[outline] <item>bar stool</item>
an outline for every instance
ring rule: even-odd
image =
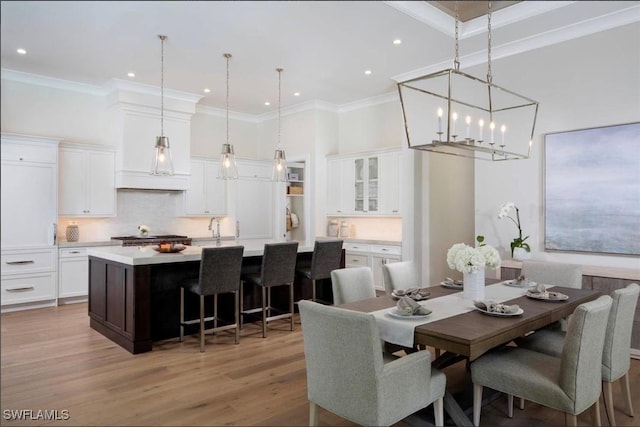
[[[241,270],[244,246],[203,248],[200,266],[199,278],[187,282],[181,285],[180,292],[180,343],[184,337],[184,326],[200,323],[200,352],[204,352],[205,321],[214,321],[214,327],[208,331],[214,332],[231,329],[235,329],[235,343],[239,344],[239,297],[238,292],[240,285]],[[234,323],[218,327],[218,299],[218,294],[233,293],[235,301],[234,306]],[[199,309],[200,315],[198,319],[184,320],[184,295],[185,289],[199,296]],[[204,298],[213,294],[213,317],[205,317]]]
[[[317,241],[316,239],[310,266],[301,266],[296,269],[296,276],[312,280],[312,299],[314,302],[318,301],[316,295],[316,280],[330,279],[332,271],[340,268],[340,263],[342,255],[343,240],[337,240]]]
[[[262,337],[266,338],[267,323],[274,320],[290,318],[292,332],[294,327],[293,304],[294,295],[293,284],[295,277],[295,270],[298,246],[298,242],[285,242],[281,243],[265,244],[262,260],[261,271],[257,273],[242,274],[240,288],[240,311],[241,315],[261,312],[262,316]],[[272,315],[272,311],[277,310],[271,306],[271,288],[275,286],[283,286],[285,285],[289,286],[289,312],[277,315]],[[244,310],[244,300],[243,296],[245,283],[249,283],[261,287],[261,307],[259,308]],[[242,326],[242,317],[240,321]]]

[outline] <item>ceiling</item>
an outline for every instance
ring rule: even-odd
[[[363,1],[113,1],[69,2],[1,1],[1,63],[4,78],[24,78],[26,73],[80,83],[84,88],[104,88],[113,78],[156,87],[160,84],[160,34],[165,34],[165,89],[186,92],[200,96],[199,105],[225,109],[225,51],[233,55],[230,66],[230,110],[252,115],[272,114],[278,107],[278,67],[282,67],[282,108],[313,102],[321,102],[342,108],[367,99],[396,92],[395,79],[435,67],[452,67],[454,22],[450,15],[425,2]],[[518,42],[530,50],[530,40],[585,25],[593,32],[640,20],[640,2],[612,1],[495,2],[518,3],[494,12],[492,22],[495,57],[500,58],[500,47],[509,45],[510,55]],[[473,58],[487,49],[486,16],[461,24],[460,43],[462,67],[474,65]],[[485,2],[460,2],[461,9],[465,10]],[[18,47],[27,50],[27,55],[16,54]],[[400,45],[392,44],[395,38],[403,40]],[[127,72],[135,72],[135,78],[127,78]],[[575,37],[589,33],[573,31]]]
[[[455,8],[457,2],[458,4],[458,17],[461,22],[466,22],[471,20],[488,14],[489,1],[428,1],[426,2],[453,17],[456,17]],[[519,1],[491,1],[491,10],[494,12],[509,6],[519,3]]]

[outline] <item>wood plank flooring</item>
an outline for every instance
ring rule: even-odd
[[[226,425],[287,426],[308,425],[305,366],[301,329],[298,323],[294,332],[289,332],[287,322],[277,323],[269,330],[267,339],[262,339],[259,325],[247,325],[242,333],[240,344],[235,346],[232,333],[208,336],[206,353],[200,354],[196,336],[187,337],[183,343],[173,340],[156,343],[152,352],[134,356],[90,328],[86,303],[1,314],[1,425],[51,425],[120,426],[183,425],[187,426]],[[515,410],[513,420],[506,417],[506,398],[501,397],[482,409],[481,426],[564,426],[563,414],[528,402],[524,411]],[[630,418],[624,414],[619,384],[615,384],[616,418],[619,426],[640,426],[640,360],[632,360],[630,380],[636,417]],[[470,400],[469,379],[463,362],[445,369],[450,390],[462,393],[460,400]],[[7,410],[33,409],[33,417],[40,410],[58,410],[59,419],[68,410],[68,420],[9,420]],[[354,424],[321,409],[320,425],[349,426]],[[429,408],[400,422],[399,426],[421,425],[433,412]],[[589,412],[578,417],[579,425],[591,425]],[[602,406],[603,423],[608,426]]]

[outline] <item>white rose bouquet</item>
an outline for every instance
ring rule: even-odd
[[[447,262],[449,267],[463,273],[474,273],[487,267],[493,269],[499,268],[501,264],[501,259],[498,252],[494,247],[481,243],[485,240],[483,236],[478,236],[477,241],[481,244],[475,248],[462,243],[455,244],[447,251]]]

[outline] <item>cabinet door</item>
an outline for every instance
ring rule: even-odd
[[[400,153],[386,153],[379,156],[380,160],[380,174],[379,187],[380,193],[379,198],[381,214],[398,215],[400,212],[400,181],[399,179],[400,169],[399,163],[400,159]]]
[[[356,175],[355,162],[353,158],[348,159],[344,159],[341,161],[342,177],[342,181],[340,185],[342,186],[342,195],[341,200],[342,210],[344,214],[351,214],[356,212]]]
[[[205,191],[204,195],[205,203],[205,213],[212,215],[227,215],[227,202],[226,181],[221,179],[217,179],[218,170],[219,166],[219,162],[215,161],[208,161],[205,163],[204,178],[204,185]]]
[[[59,282],[58,297],[61,298],[83,296],[88,295],[88,257],[84,256],[83,257],[59,258],[58,284]]]
[[[237,179],[236,186],[236,218],[239,223],[239,236],[242,239],[259,238],[264,238],[268,239],[273,238],[273,206],[274,194],[273,181],[245,179]]]
[[[86,205],[88,184],[87,179],[87,158],[84,151],[78,150],[74,150],[60,149],[59,158],[59,215],[83,215],[87,213],[87,203]],[[111,173],[113,177],[113,169]]]
[[[345,183],[342,176],[342,164],[340,159],[332,159],[327,161],[327,173],[328,177],[327,188],[327,214],[339,214],[343,213],[342,196],[343,190],[344,192]]]
[[[200,160],[192,160],[190,166],[191,172],[189,188],[185,193],[185,213],[188,215],[202,215],[207,213],[205,207],[205,162]]]
[[[89,215],[111,216],[115,215],[115,152],[88,151],[86,154],[87,158],[86,164],[87,166],[86,175],[87,187],[87,210]]]
[[[366,193],[366,203],[365,212],[372,213],[378,213],[379,209],[379,159],[377,156],[367,158],[367,170]]]

